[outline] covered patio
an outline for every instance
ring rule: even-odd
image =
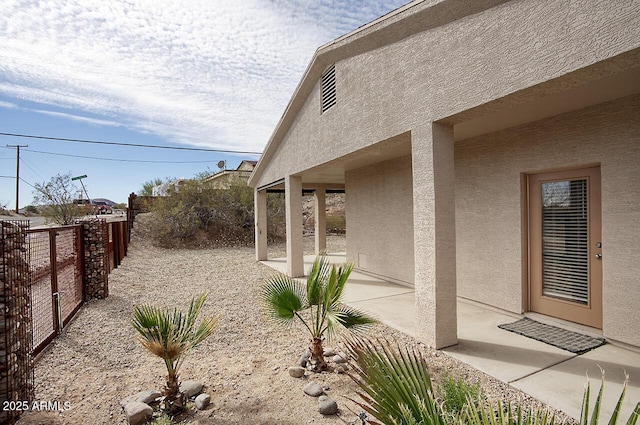
[[[578,355],[532,339],[498,328],[498,325],[513,322],[524,316],[507,312],[458,297],[457,302],[457,325],[458,345],[441,350],[447,354],[560,410],[575,418],[579,418],[583,390],[588,375],[594,393],[600,386],[601,368],[607,373],[601,417],[606,418],[611,415],[621,391],[626,372],[630,377],[621,418],[628,418],[640,397],[640,353],[617,345],[607,344],[584,354]],[[345,292],[345,301],[348,305],[362,309],[375,316],[379,321],[408,335],[416,337],[415,293],[413,288],[389,282],[354,270],[347,284]],[[526,317],[581,333],[589,333],[588,328],[527,312]],[[275,258],[261,262],[282,274],[287,272],[287,258]],[[345,263],[346,253],[329,253],[329,258],[333,264]],[[315,256],[307,255],[303,257],[305,275],[309,272]]]
[[[598,362],[608,369],[607,397],[616,398],[625,367],[632,377],[629,399],[638,398],[640,376],[638,294],[639,152],[637,116],[640,105],[640,50],[635,35],[620,28],[637,28],[638,6],[613,9],[605,2],[586,2],[573,9],[564,4],[552,10],[532,2],[478,2],[475,13],[453,1],[416,2],[317,49],[248,183],[255,191],[256,258],[267,261],[266,192],[275,187],[285,191],[287,260],[274,260],[289,277],[305,275],[301,202],[303,190],[313,190],[316,197],[316,253],[324,251],[324,195],[329,188],[338,186],[346,192],[346,260],[355,265],[354,282],[347,292],[348,303],[368,309],[386,323],[413,335],[417,340],[458,357],[484,371],[576,416],[585,372],[599,379]],[[524,316],[592,333],[614,343],[578,356],[496,328]],[[566,16],[573,22],[584,22],[567,32]]]

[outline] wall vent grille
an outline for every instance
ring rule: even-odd
[[[321,112],[323,113],[335,105],[337,100],[336,91],[335,69],[335,65],[333,65],[322,75],[321,82]]]

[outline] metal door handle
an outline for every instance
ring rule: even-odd
[[[602,254],[598,253],[599,254],[595,254],[596,259],[602,259]]]

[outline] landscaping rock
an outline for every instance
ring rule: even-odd
[[[289,367],[288,369],[289,375],[295,378],[300,378],[303,376],[304,376],[306,369],[303,367]]]
[[[332,348],[326,348],[323,353],[325,357],[331,357],[336,355],[337,354],[335,350]]]
[[[338,407],[336,401],[325,395],[319,397],[318,411],[324,415],[332,415],[337,413]]]
[[[188,380],[180,383],[180,391],[182,392],[189,398],[198,394],[201,392],[203,385],[202,383],[195,381]]]
[[[300,357],[299,362],[299,366],[303,368],[306,368],[309,358],[309,357],[304,355]]]
[[[128,396],[120,401],[120,405],[123,409],[127,406],[126,405],[134,401],[136,401],[135,398],[135,396]]]
[[[130,425],[138,425],[142,424],[152,417],[153,413],[153,409],[148,405],[142,402],[132,401],[134,402],[127,403],[125,407],[124,407],[127,420]]]
[[[134,397],[136,397],[135,401],[138,401],[146,404],[150,404],[154,403],[157,399],[161,397],[161,392],[156,390],[147,390],[149,391],[144,391],[139,393]]]
[[[211,396],[208,394],[203,393],[203,394],[198,395],[195,400],[195,405],[198,410],[202,410],[204,409],[209,405]]]
[[[312,381],[313,382],[309,382],[304,388],[303,391],[308,395],[313,397],[317,397],[324,393],[323,387],[318,384]]]
[[[334,372],[338,374],[340,374],[345,373],[347,369],[347,365],[345,364],[339,364],[334,367]]]
[[[333,362],[337,364],[347,363],[348,357],[345,353],[341,352],[333,356]]]
[[[132,396],[127,397],[120,402],[120,404],[123,408],[129,403],[134,401],[143,403],[147,404],[151,404],[155,402],[161,395],[160,391],[154,390],[146,390],[148,391],[143,391],[136,394]]]

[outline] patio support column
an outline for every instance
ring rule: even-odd
[[[318,255],[326,251],[326,187],[323,185],[319,185],[314,192],[314,203],[315,219],[314,223],[315,229],[314,228],[315,242],[315,254]]]
[[[267,194],[266,190],[260,191],[256,188],[254,191],[254,203],[255,209],[254,213],[255,233],[255,246],[256,260],[259,261],[267,260]]]
[[[286,228],[287,267],[287,272],[290,277],[297,277],[304,276],[303,241],[302,202],[302,178],[299,176],[285,176],[285,183]]]
[[[436,123],[429,123],[412,130],[413,213],[414,218],[415,295],[416,299],[416,337],[435,348],[442,348],[457,344],[456,273],[455,193],[454,143],[452,127]]]

